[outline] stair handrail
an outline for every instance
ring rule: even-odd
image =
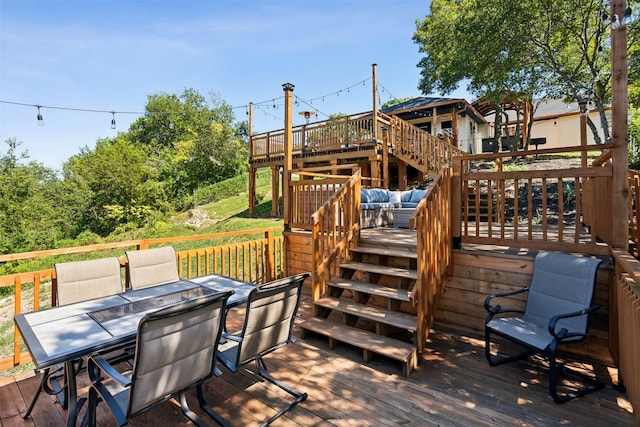
[[[418,127],[396,116],[387,116],[385,117],[390,123],[390,131],[387,137],[389,138],[389,146],[395,156],[423,173],[434,175],[438,173],[442,167],[450,163],[454,156],[469,154],[451,144],[454,139],[451,134],[446,133],[442,137],[433,135]]]
[[[440,298],[443,294],[446,281],[447,272],[451,262],[453,249],[452,240],[451,205],[451,190],[452,170],[451,166],[443,166],[434,182],[416,208],[414,216],[417,239],[417,281],[409,297],[416,303],[417,329],[417,350],[423,352],[429,331],[433,323]]]
[[[316,301],[326,290],[326,283],[337,274],[339,262],[349,259],[349,249],[357,244],[360,222],[360,203],[361,173],[359,169],[332,195],[326,201],[312,216],[312,300]]]

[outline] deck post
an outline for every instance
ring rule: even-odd
[[[452,247],[455,249],[461,249],[461,208],[462,210],[461,201],[462,190],[461,186],[462,160],[456,157],[452,161],[452,167],[453,171],[451,179],[451,219]]]
[[[610,33],[611,37],[611,120],[613,149],[612,150],[612,161],[613,169],[611,210],[612,214],[611,235],[611,246],[628,250],[628,214],[627,201],[629,191],[627,174],[628,176],[628,105],[627,45],[627,34],[626,25],[622,24],[617,28],[611,27]],[[626,2],[611,2],[611,16],[622,17],[625,10]]]
[[[274,217],[278,216],[279,198],[280,191],[279,186],[280,185],[279,178],[279,165],[271,165],[271,179],[272,201],[271,216]]]
[[[401,160],[397,158],[398,178],[398,188],[403,191],[407,190],[407,164]]]
[[[248,176],[248,183],[249,189],[248,187],[249,197],[249,217],[255,217],[256,209],[256,169],[250,166],[249,165]]]
[[[284,92],[285,105],[284,112],[284,158],[282,182],[283,182],[283,199],[284,213],[283,211],[284,226],[285,230],[289,230],[289,224],[291,216],[291,203],[289,191],[290,179],[290,174],[292,167],[292,93],[295,86],[290,83],[286,83],[282,85]]]

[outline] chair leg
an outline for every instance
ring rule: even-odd
[[[510,356],[501,357],[493,358],[490,351],[490,342],[491,330],[485,327],[485,356],[490,366],[496,366],[507,363],[513,361],[520,360],[528,357],[535,353],[529,349],[529,350]]]
[[[267,369],[266,365],[261,357],[256,357],[256,365],[259,375],[268,381],[295,397],[296,399],[279,411],[279,412],[262,423],[261,426],[266,426],[270,424],[275,420],[294,407],[294,406],[303,401],[307,398],[307,393],[296,390],[271,376],[271,375],[267,373]]]
[[[46,384],[50,371],[48,367],[44,371],[38,388],[32,399],[30,404],[26,412],[23,416],[23,419],[27,419],[30,415],[40,394],[43,390]]]
[[[179,399],[181,407],[183,414],[191,420],[195,424],[200,427],[204,427],[208,425],[201,419],[201,418],[189,408],[185,392],[181,392],[179,395]]]
[[[560,395],[557,392],[557,377],[556,373],[557,369],[556,360],[556,351],[557,343],[553,342],[550,346],[549,351],[549,391],[555,403],[560,404],[564,403],[577,397],[583,396],[587,394],[600,389],[604,387],[604,384],[599,381],[590,379],[583,375],[575,374],[582,378],[586,382],[586,386],[575,391]]]
[[[203,390],[203,385],[199,384],[196,390],[199,403],[200,407],[212,418],[220,425],[224,427],[230,427],[230,425],[217,413],[212,409],[206,401]]]
[[[26,412],[22,418],[27,419],[30,415],[40,395],[43,391],[47,394],[56,396],[62,407],[66,409],[66,391],[64,386],[60,386],[58,380],[63,377],[63,374],[57,374],[61,369],[57,369],[52,372],[50,368],[46,368],[43,372],[39,387],[32,399],[32,400]]]
[[[96,414],[97,410],[98,400],[97,392],[92,388],[89,389],[88,405],[86,413],[83,419],[82,425],[84,426],[85,417],[87,424],[90,427],[96,427]]]

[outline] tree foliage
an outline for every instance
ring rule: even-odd
[[[60,218],[56,214],[56,198],[52,191],[56,182],[55,174],[51,170],[36,162],[20,163],[28,158],[28,154],[24,152],[19,154],[17,150],[20,144],[14,138],[5,141],[8,146],[7,153],[0,155],[0,253],[11,253],[51,247],[60,236],[59,225]]]
[[[169,214],[193,206],[196,190],[238,175],[246,171],[247,155],[247,123],[236,123],[230,106],[212,94],[211,105],[195,90],[187,89],[180,95],[159,93],[149,96],[144,116],[133,122],[128,131],[120,133],[115,137],[98,140],[93,147],[85,146],[65,162],[60,173],[30,160],[27,152],[18,154],[19,142],[14,139],[7,140],[8,149],[4,155],[0,150],[0,253],[20,252],[55,247],[79,236],[92,240],[115,233],[128,232],[163,219]]]
[[[602,4],[601,0],[535,0],[524,2],[513,2],[509,0],[495,0],[487,3],[474,0],[434,0],[431,4],[431,13],[418,23],[414,38],[424,56],[418,65],[422,69],[419,89],[424,93],[438,92],[449,93],[466,81],[471,92],[478,96],[486,96],[494,102],[500,102],[503,93],[516,93],[530,99],[563,97],[576,102],[592,102],[599,112],[604,141],[609,138],[605,107],[610,99],[609,27],[602,23],[602,16],[608,6]],[[596,126],[588,120],[596,141],[601,141]]]

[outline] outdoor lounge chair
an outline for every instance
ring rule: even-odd
[[[262,423],[264,427],[307,398],[307,394],[296,390],[269,375],[263,357],[271,352],[284,346],[292,341],[292,329],[300,300],[302,285],[310,273],[306,273],[273,281],[263,285],[251,291],[248,299],[245,319],[242,331],[236,335],[224,334],[225,342],[219,346],[218,359],[232,372],[237,372],[240,367],[255,360],[258,374],[264,378],[296,398],[274,415]]]
[[[177,267],[175,250],[170,246],[158,248],[132,251],[127,251],[129,286],[133,290],[174,282],[180,280]]]
[[[586,386],[562,395],[558,395],[556,376],[557,367],[556,352],[560,344],[582,340],[587,336],[588,314],[597,309],[592,303],[597,269],[601,261],[600,259],[540,251],[534,261],[534,268],[530,286],[517,291],[487,296],[484,305],[488,313],[485,324],[485,354],[489,364],[493,366],[524,358],[536,353],[547,357],[549,362],[549,387],[550,393],[556,403],[563,403],[571,399],[602,388],[603,384],[585,377]],[[490,350],[491,334],[495,334],[526,348],[525,352],[509,356],[493,358]],[[503,309],[500,305],[490,306],[494,298],[516,295],[528,291],[525,311]],[[523,313],[521,317],[501,317],[502,313]]]
[[[56,290],[56,300],[58,305],[64,305],[117,294],[123,291],[119,260],[115,257],[60,263],[55,264]],[[57,395],[62,406],[66,409],[67,405],[64,386],[59,385],[64,382],[63,363],[44,369],[40,385],[25,414],[24,419],[29,417],[41,392],[45,391],[49,395]],[[77,368],[79,371],[82,366],[82,361],[78,359]]]
[[[122,374],[100,356],[91,356],[88,363],[89,376],[92,382],[89,392],[88,421],[89,426],[96,426],[96,414],[99,398],[104,401],[120,426],[127,424],[130,419],[174,397],[178,397],[184,414],[197,425],[206,425],[200,417],[189,409],[185,392],[195,387],[200,407],[221,425],[227,424],[207,405],[201,385],[215,374],[216,353],[222,330],[225,314],[225,305],[232,292],[222,292],[178,303],[145,315],[138,325],[134,364],[131,372]]]

